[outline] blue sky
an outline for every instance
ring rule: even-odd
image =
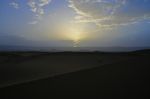
[[[37,44],[43,44],[46,46],[106,46],[150,46],[150,0],[1,0],[0,3],[0,44],[3,45],[7,44],[8,45],[28,45],[33,46]]]

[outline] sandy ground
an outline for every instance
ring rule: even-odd
[[[147,94],[150,87],[149,84],[150,57],[150,53],[146,51],[140,51],[142,52],[124,53],[100,53],[96,52],[90,53],[4,53],[0,53],[0,76],[1,80],[0,82],[1,90],[7,98],[11,96],[12,97],[18,97],[23,99],[22,95],[27,98],[27,96],[31,96],[35,98],[41,99],[40,96],[42,97],[46,96],[50,98],[55,95],[70,96],[68,95],[75,96],[93,96],[91,97],[98,96],[100,97],[105,96],[119,96],[123,98],[127,96],[129,99],[129,93],[136,97],[135,95],[137,94],[137,97],[141,92],[141,96],[145,97]]]
[[[125,55],[122,58],[122,55],[109,54],[105,54],[97,53],[99,54],[93,53],[33,53],[35,54],[29,53],[8,53],[10,54],[1,55],[0,60],[1,64],[0,65],[0,79],[1,77],[0,87],[8,86],[14,84],[22,83],[23,82],[27,82],[31,80],[34,80],[42,78],[50,77],[66,73],[79,71],[80,70],[87,69],[95,67],[98,67],[106,64],[110,64],[119,61],[129,59],[129,57]]]

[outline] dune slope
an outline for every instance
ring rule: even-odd
[[[97,67],[91,68],[92,69],[81,70],[77,72],[69,73],[57,76],[38,80],[11,86],[5,87],[0,89],[1,93],[1,96],[5,97],[2,99],[15,98],[19,98],[23,99],[32,98],[32,99],[61,98],[68,97],[72,99],[75,98],[75,99],[83,97],[85,98],[89,97],[94,98],[99,97],[104,99],[104,98],[108,97],[111,99],[115,97],[116,98],[127,99],[128,98],[133,99],[141,97],[142,99],[146,99],[149,95],[150,86],[149,82],[150,78],[150,65],[149,58],[150,60],[150,55],[146,53],[140,53],[136,52],[128,56],[128,57],[133,57],[127,60],[125,60],[117,61],[112,63]]]

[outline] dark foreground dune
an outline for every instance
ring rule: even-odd
[[[17,98],[22,99],[52,99],[57,98],[59,99],[67,97],[67,98],[74,99],[82,98],[83,99],[87,98],[96,99],[102,99],[106,98],[113,99],[111,98],[128,99],[135,99],[139,98],[144,99],[148,99],[149,95],[150,87],[150,53],[149,49],[144,51],[140,51],[128,53],[100,53],[96,52],[90,53],[40,53],[12,53],[1,53],[1,78],[0,99],[13,99]],[[14,61],[11,59],[15,57]],[[4,60],[4,57],[8,59]],[[10,70],[8,68],[12,66]],[[14,66],[15,69],[13,69],[13,64]],[[49,65],[51,67],[46,67]]]

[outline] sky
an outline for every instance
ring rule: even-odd
[[[0,45],[11,45],[46,46],[50,46],[67,47],[65,46],[74,47],[106,47],[104,46],[110,47],[114,46],[129,47],[143,47],[150,46],[150,0],[0,0]]]

